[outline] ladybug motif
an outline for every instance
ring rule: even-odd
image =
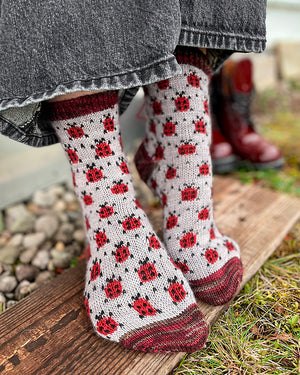
[[[86,310],[89,317],[90,319],[91,315],[89,304],[89,301],[87,297],[85,297],[84,301],[84,305]]]
[[[138,199],[135,199],[135,204],[137,209],[138,208],[142,209],[142,207]]]
[[[206,125],[203,120],[199,120],[195,122],[195,132],[203,134],[206,134]]]
[[[170,257],[170,260],[172,264],[173,264],[175,268],[179,269],[178,264],[177,266],[177,262],[176,264],[173,259]]]
[[[90,228],[90,225],[88,217],[87,218],[86,216],[85,221],[87,232]]]
[[[86,178],[88,182],[92,182],[93,183],[99,181],[103,178],[103,175],[101,169],[97,168],[95,168],[95,164],[93,162],[91,165],[87,165],[85,166],[89,169],[88,170],[85,174],[86,174]]]
[[[159,115],[163,113],[162,112],[161,103],[157,101],[154,101],[153,104],[153,110],[155,115]]]
[[[129,245],[129,243],[128,242],[126,247],[123,243],[122,241],[120,244],[116,245],[117,248],[114,254],[116,259],[117,263],[122,263],[127,260],[130,255],[130,252],[128,247]]]
[[[86,259],[89,260],[91,256],[91,252],[90,245],[87,245],[86,250]]]
[[[154,156],[154,160],[157,161],[162,160],[164,156],[164,151],[163,147],[159,145],[158,147],[157,145]]]
[[[96,232],[95,240],[98,248],[101,248],[102,247],[109,242],[109,241],[105,233],[103,232]]]
[[[169,294],[171,297],[174,303],[178,303],[185,299],[186,293],[181,283],[175,282],[170,285],[168,289]]]
[[[114,120],[113,118],[108,116],[103,122],[103,125],[106,132],[111,132],[115,130]]]
[[[170,167],[165,174],[166,179],[173,179],[175,178],[177,174],[177,170],[174,168]]]
[[[121,135],[119,138],[119,143],[122,150],[123,150],[123,145]]]
[[[165,136],[171,136],[175,134],[176,128],[176,124],[171,121],[168,121],[164,124],[163,128],[163,132]]]
[[[213,264],[218,260],[219,256],[217,251],[213,249],[207,249],[205,253],[205,257],[210,264]]]
[[[141,223],[140,218],[137,218],[133,216],[131,216],[122,222],[122,225],[125,232],[128,231],[134,230],[140,227],[141,227],[142,224]]]
[[[128,166],[126,162],[127,161],[123,161],[119,166],[122,172],[122,173],[127,174],[129,174],[129,171]]]
[[[206,99],[203,103],[204,111],[208,116],[209,114],[209,108],[207,100]]]
[[[178,147],[178,151],[179,155],[190,155],[194,154],[196,150],[196,146],[191,144],[186,144],[182,145]]]
[[[164,90],[168,89],[169,85],[169,80],[167,79],[165,80],[159,81],[157,84],[157,85],[160,90]]]
[[[117,183],[115,182],[114,181],[115,185],[111,188],[111,192],[114,194],[123,194],[129,191],[128,186],[124,183],[122,183],[121,181]]]
[[[85,190],[84,192],[81,193],[84,194],[82,198],[84,202],[85,205],[88,206],[92,204],[93,203],[93,199],[91,195],[86,194]]]
[[[178,268],[183,272],[181,273],[185,274],[189,272],[189,266],[188,268],[187,264],[180,262],[176,262],[177,268]]]
[[[205,208],[206,209],[201,210],[198,215],[198,219],[201,220],[207,220],[209,217],[209,210]]]
[[[151,186],[153,190],[156,190],[157,187],[157,183],[155,179],[152,179],[151,182]]]
[[[216,236],[213,228],[211,228],[210,231],[210,239],[216,239]]]
[[[151,122],[150,125],[150,132],[153,132],[151,133],[156,134],[156,126],[154,122]]]
[[[208,164],[204,164],[199,167],[199,171],[200,175],[209,175],[209,166]]]
[[[187,187],[182,191],[181,192],[182,201],[192,201],[196,199],[197,197],[197,189],[191,187]]]
[[[139,298],[134,302],[132,306],[139,314],[140,318],[144,318],[146,316],[155,316],[157,312],[151,305],[148,301],[148,300],[143,298]]]
[[[199,88],[200,86],[200,81],[199,77],[195,74],[192,74],[191,72],[187,78],[188,84],[192,86],[193,87]]]
[[[76,181],[75,174],[76,173],[72,172],[72,180],[74,188],[78,187],[77,186]]]
[[[67,154],[69,159],[72,164],[77,164],[80,160],[75,150],[70,149],[66,149]]]
[[[139,262],[143,264],[140,267],[137,271],[139,277],[142,283],[149,282],[155,279],[158,275],[154,264],[152,263],[148,263],[149,258],[145,258],[147,259],[143,262]]]
[[[123,291],[122,286],[119,280],[112,280],[105,288],[105,293],[108,299],[114,299],[121,295]]]
[[[117,322],[110,317],[105,317],[105,316],[98,320],[97,325],[97,331],[101,334],[106,336],[116,331],[119,325]]]
[[[162,194],[162,199],[161,197],[162,203],[163,209],[167,204],[167,195],[166,194]]]
[[[229,252],[235,250],[235,248],[233,244],[232,243],[232,242],[227,241],[225,245],[227,249]]]
[[[91,271],[90,276],[90,280],[93,281],[97,279],[97,277],[99,277],[101,273],[100,265],[99,263],[95,263],[92,268]]]
[[[159,241],[156,237],[157,236],[153,235],[149,238],[149,246],[153,249],[160,249],[161,247],[161,245]]]
[[[67,131],[72,140],[73,139],[77,139],[83,137],[85,135],[83,130],[82,127],[76,126],[75,124],[71,126],[67,129]]]
[[[177,226],[178,218],[177,216],[173,215],[172,215],[168,217],[166,224],[166,229],[170,230],[171,229],[172,229]]]
[[[101,140],[99,141],[95,140],[96,142],[100,142],[98,143],[96,143],[96,149],[95,151],[97,156],[96,157],[96,158],[100,157],[101,158],[110,157],[108,156],[114,155],[114,151],[113,153],[108,142],[103,141],[105,140]],[[94,148],[92,145],[91,148]]]
[[[100,218],[104,218],[103,219],[110,217],[114,212],[114,208],[111,206],[102,205],[99,211],[95,211],[99,214]]]
[[[180,112],[185,112],[189,110],[190,108],[189,98],[182,96],[184,94],[182,94],[175,99],[175,104],[176,110],[178,110]]]
[[[183,248],[190,248],[196,245],[196,243],[197,239],[195,234],[191,232],[186,234],[180,239],[180,246]]]

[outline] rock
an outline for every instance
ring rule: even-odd
[[[82,215],[80,211],[67,211],[67,213],[68,217],[71,222],[75,222],[79,220],[82,220]]]
[[[18,303],[18,301],[13,300],[9,300],[6,305],[7,309],[10,308],[14,305]]]
[[[55,249],[58,251],[64,251],[65,247],[64,243],[61,241],[57,242],[55,245]]]
[[[57,197],[53,192],[45,190],[46,191],[36,191],[33,196],[33,202],[39,206],[42,207],[50,207],[54,204],[57,199]]]
[[[67,223],[69,221],[68,216],[66,213],[67,212],[62,212],[59,211],[55,212],[55,213],[57,217],[61,223]]]
[[[25,248],[34,247],[38,247],[45,241],[46,237],[45,233],[39,232],[37,233],[29,234],[25,236],[24,237],[23,241],[23,245]]]
[[[53,263],[53,261],[51,258],[50,261],[48,263],[47,267],[48,271],[52,272],[55,271],[55,267]]]
[[[8,240],[4,237],[0,237],[0,248],[5,246],[6,245]]]
[[[25,280],[32,281],[35,279],[39,272],[38,268],[35,267],[30,265],[22,264],[18,264],[15,268],[15,275],[17,279],[19,282]]]
[[[44,271],[40,273],[37,276],[35,281],[39,286],[52,279],[53,278],[53,274],[49,271]]]
[[[18,233],[11,237],[11,238],[7,243],[8,247],[9,246],[17,247],[21,245],[23,241],[24,235],[20,233]]]
[[[29,248],[25,250],[20,254],[19,258],[22,263],[29,264],[32,260],[33,258],[36,254],[38,250],[38,248],[36,247],[29,247]]]
[[[66,246],[64,252],[68,253],[72,255],[72,257],[74,256],[78,256],[82,254],[83,250],[83,246],[79,245],[79,243],[75,242],[74,242],[70,245]]]
[[[1,292],[0,293],[0,303],[5,303],[6,301],[5,295]]]
[[[53,210],[56,211],[65,211],[67,209],[67,205],[64,201],[60,199],[61,200],[56,201],[54,205],[53,206]]]
[[[73,234],[73,239],[82,244],[84,243],[86,238],[85,233],[83,229],[77,229]]]
[[[12,275],[5,275],[5,274],[0,276],[0,292],[9,293],[13,291],[16,287],[17,286],[17,282],[16,278]]]
[[[36,255],[32,261],[32,265],[36,266],[37,267],[42,270],[46,269],[49,261],[49,252],[46,250],[40,250]]]
[[[53,266],[59,268],[65,268],[69,267],[72,257],[72,255],[68,253],[62,252],[55,249],[53,249],[52,251],[51,249],[51,254],[52,258]]]
[[[72,203],[77,201],[77,199],[74,193],[72,192],[66,192],[63,197],[64,201],[68,203]]]
[[[55,239],[56,241],[60,241],[64,243],[65,244],[67,244],[71,242],[73,237],[74,227],[71,223],[63,223],[58,230],[56,234]]]
[[[6,218],[5,216],[6,228],[7,228],[9,232],[14,233],[21,232],[26,233],[32,231],[34,227],[34,223],[35,219],[34,215],[30,212],[27,209],[24,204],[18,204],[20,205],[12,206],[6,209]]]
[[[11,274],[13,269],[12,265],[8,264],[2,263],[2,265],[4,272],[8,273],[6,274]]]
[[[48,192],[55,194],[58,197],[62,197],[64,195],[65,191],[65,187],[64,187],[61,185],[54,185],[48,189]]]
[[[44,233],[47,238],[51,238],[56,232],[58,228],[59,224],[58,219],[53,215],[44,215],[37,219],[35,224],[35,228],[36,232]]]
[[[3,263],[9,264],[11,265],[15,263],[15,262],[18,258],[21,251],[21,248],[19,247],[6,246],[0,249],[0,262]]]
[[[75,227],[76,231],[78,229],[83,229],[85,224],[84,223],[82,219],[81,217],[81,219],[76,221],[75,223]]]
[[[0,273],[1,275],[4,270],[2,264],[0,262]]]
[[[14,293],[5,293],[6,300],[7,299],[13,299],[14,297]]]
[[[16,289],[14,297],[18,300],[19,300],[28,294],[29,294],[30,291],[29,290],[30,282],[28,280],[24,280],[20,282]]]

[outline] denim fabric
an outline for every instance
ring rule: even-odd
[[[152,83],[178,74],[182,71],[173,54],[176,45],[182,45],[236,51],[246,51],[261,52],[265,46],[265,0],[142,0],[103,0],[99,1],[91,0],[78,1],[70,0],[0,0],[0,132],[16,140],[37,147],[56,143],[57,139],[51,127],[43,121],[41,102],[58,95],[76,91],[83,91],[101,89],[123,89],[120,93],[120,104],[123,109],[128,96],[123,90],[132,88],[128,93],[132,96],[136,87]]]

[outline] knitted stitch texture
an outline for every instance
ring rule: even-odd
[[[211,127],[209,112],[209,96],[208,89],[210,72],[200,51],[187,49],[187,53],[181,51],[178,57],[182,70],[182,74],[173,78],[149,85],[145,89],[145,108],[147,119],[146,137],[136,154],[135,161],[140,174],[143,179],[160,199],[163,207],[164,217],[164,240],[168,253],[189,281],[196,296],[201,300],[213,305],[223,304],[231,300],[237,291],[242,278],[242,266],[239,247],[231,238],[222,235],[218,230],[213,216],[212,181],[212,166],[210,153]]]
[[[121,343],[128,348],[149,352],[183,351],[190,352],[201,349],[207,339],[208,328],[198,307],[189,285],[182,273],[171,261],[135,197],[132,181],[125,156],[122,151],[118,120],[117,92],[95,94],[60,102],[47,104],[46,109],[52,125],[68,157],[72,168],[75,191],[80,203],[85,220],[90,249],[90,256],[87,262],[84,303],[96,333],[104,338]]]

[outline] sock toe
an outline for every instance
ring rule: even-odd
[[[241,260],[236,257],[229,261],[220,269],[214,273],[207,277],[199,280],[191,280],[190,284],[194,293],[196,297],[202,301],[211,305],[222,305],[228,302],[235,296],[238,291],[242,279],[243,273],[243,268]]]
[[[208,337],[209,330],[203,315],[196,304],[192,304],[184,311],[176,317],[148,325],[140,329],[128,333],[121,338],[121,342],[126,348],[146,352],[160,353],[167,352],[185,352],[190,353],[202,349]]]

